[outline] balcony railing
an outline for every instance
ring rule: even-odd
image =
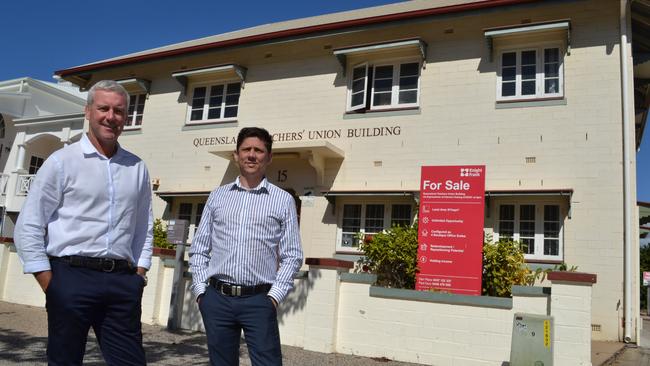
[[[17,196],[26,196],[28,193],[32,182],[35,176],[36,175],[30,174],[26,175],[18,175],[18,181],[16,193]]]

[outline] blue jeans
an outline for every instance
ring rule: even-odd
[[[143,278],[132,271],[123,271],[109,273],[86,268],[72,267],[63,261],[53,260],[51,262],[53,277],[46,291],[46,306],[48,318],[48,336],[47,357],[49,365],[82,365],[89,328],[92,327],[98,340],[101,351],[107,365],[146,365],[145,354],[142,345],[141,318],[141,301],[144,284]]]
[[[234,366],[239,365],[239,347],[241,331],[243,330],[250,358],[253,366],[265,366],[282,365],[281,349],[276,310],[270,298],[264,293],[249,296],[233,297],[221,294],[214,287],[209,286],[200,301],[199,306],[202,316],[207,336],[210,361],[211,366]]]

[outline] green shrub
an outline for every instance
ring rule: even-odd
[[[524,285],[528,283],[529,270],[525,264],[524,255],[518,242],[507,239],[493,243],[487,239],[483,246],[483,265],[482,294],[490,296],[507,297],[511,296],[511,290],[513,285]]]
[[[167,249],[173,249],[176,247],[167,241],[167,233],[164,227],[161,219],[158,218],[154,220],[153,229],[153,243],[154,247],[162,248]]]
[[[413,289],[415,286],[415,276],[417,272],[418,228],[417,222],[410,227],[395,226],[380,233],[376,234],[371,238],[364,238],[360,244],[360,248],[366,256],[358,262],[363,268],[377,275],[377,285],[385,287]]]

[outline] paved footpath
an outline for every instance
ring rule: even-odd
[[[47,340],[46,313],[43,308],[15,304],[0,301],[0,365],[45,365],[45,349]],[[149,365],[208,365],[208,357],[205,334],[198,332],[168,332],[164,327],[143,325],[143,341]],[[317,366],[321,365],[348,366],[415,366],[416,364],[338,354],[325,354],[303,350],[296,347],[283,346],[283,362],[285,366]],[[105,365],[92,332],[88,342],[84,365]],[[240,353],[240,366],[251,366],[246,351],[246,347],[242,346]]]

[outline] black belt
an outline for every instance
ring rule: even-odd
[[[211,278],[209,281],[210,286],[212,286],[218,290],[222,294],[228,296],[248,296],[255,295],[261,293],[267,293],[271,289],[272,285],[270,284],[263,284],[248,286],[233,284],[224,282]]]
[[[87,268],[99,271],[108,272],[129,271],[135,269],[128,260],[118,259],[102,258],[78,256],[64,256],[62,257],[52,257],[49,259],[63,261],[73,267],[80,267]]]

